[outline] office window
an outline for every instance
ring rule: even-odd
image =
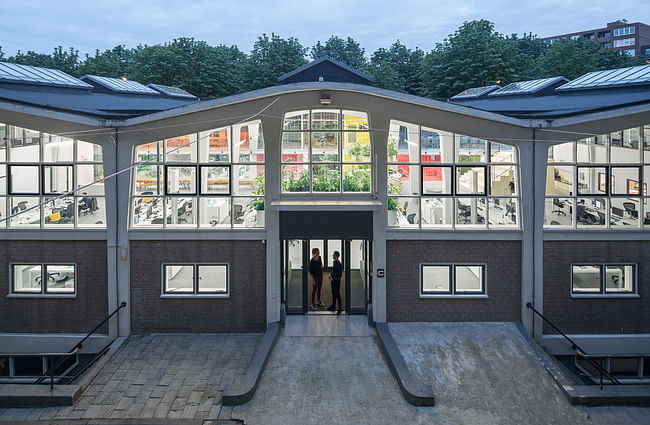
[[[518,157],[516,147],[496,142],[447,132],[414,124],[391,120],[387,149],[388,159],[388,226],[408,228],[445,228],[449,229],[472,228],[479,229],[518,228],[519,195],[518,182]]]
[[[614,37],[618,36],[629,35],[635,34],[635,28],[634,26],[630,26],[628,27],[618,28],[614,29]]]
[[[635,56],[636,52],[635,49],[627,49],[622,51],[629,56]]]
[[[11,293],[18,294],[74,294],[76,290],[75,285],[75,266],[63,264],[30,264],[22,265],[14,264],[12,267],[12,288]]]
[[[0,123],[0,219],[13,214],[19,214],[8,221],[0,222],[0,229],[9,228],[106,228],[102,148],[96,144]],[[53,199],[76,189],[81,189],[69,196]],[[39,207],[42,202],[48,202]]]
[[[310,110],[289,112],[285,114],[281,144],[281,155],[282,171],[281,188],[283,193],[369,193],[371,188],[371,148],[367,113],[363,112],[333,109],[316,109]]]
[[[228,295],[228,265],[224,264],[167,264],[163,266],[163,295],[213,295],[224,296]]]
[[[420,268],[421,291],[421,295],[425,296],[429,295],[485,295],[485,265],[446,265],[424,264]]]
[[[649,127],[645,126],[631,128],[602,135],[556,145],[549,147],[546,186],[545,227],[561,229],[638,229],[642,226],[650,227],[650,213],[647,188],[650,177],[650,166],[644,166],[643,161],[650,162]]]
[[[583,38],[587,40],[591,40],[595,39],[595,33],[590,33],[588,34],[583,34]]]
[[[228,127],[224,127],[139,145],[135,147],[133,161],[138,164],[132,171],[130,218],[131,228],[199,228],[212,229],[257,228],[264,227],[264,170],[264,142],[260,120]]]
[[[611,31],[607,30],[608,31],[601,31],[598,33],[598,37],[600,38],[604,38],[612,36],[611,35]]]
[[[601,44],[601,48],[606,49],[608,49],[612,47],[612,43],[609,41],[607,42],[602,42]]]
[[[613,42],[613,47],[618,47],[631,46],[635,45],[635,38],[626,38],[622,39],[615,39]]]
[[[590,295],[599,294],[603,295],[630,294],[636,293],[636,265],[630,264],[619,265],[605,264],[600,264],[596,265],[572,265],[572,293],[575,295]]]

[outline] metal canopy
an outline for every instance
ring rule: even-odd
[[[0,82],[5,82],[22,83],[43,85],[76,88],[87,89],[91,89],[93,86],[67,74],[59,70],[4,62],[0,62]]]

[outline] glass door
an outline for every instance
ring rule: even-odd
[[[366,313],[367,309],[368,268],[368,252],[369,242],[364,240],[346,240],[346,265],[344,267],[346,271],[347,291],[347,298],[349,301],[346,311],[349,313]]]
[[[307,271],[304,266],[303,257],[303,252],[304,244],[302,240],[285,240],[283,243],[283,278],[284,300],[287,313],[303,313],[305,308],[304,297],[304,287],[303,282]]]

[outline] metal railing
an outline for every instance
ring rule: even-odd
[[[599,379],[600,389],[603,390],[604,386],[604,380],[607,379],[613,384],[619,385],[622,383],[608,372],[603,365],[603,361],[609,358],[618,357],[615,355],[591,355],[586,353],[579,345],[556,326],[541,313],[533,307],[532,303],[528,302],[525,306],[530,309],[554,330],[558,333],[571,344],[571,348],[575,353],[576,356],[583,359],[599,372]],[[626,354],[622,357],[628,357]]]
[[[45,373],[39,376],[29,377],[20,377],[27,379],[35,379],[25,383],[34,384],[40,384],[49,379],[51,391],[54,387],[55,381],[60,382],[64,379],[71,383],[82,374],[104,354],[108,351],[112,341],[93,356],[91,360],[78,370],[72,375],[65,374],[79,365],[79,351],[85,342],[123,308],[128,304],[123,301],[117,308],[97,325],[67,352],[61,353],[44,352],[38,353],[0,353],[1,356],[12,357],[26,356],[33,357],[41,357],[47,359],[47,369]],[[75,359],[72,365],[67,367],[63,374],[56,375],[56,370],[63,366],[65,362],[70,360],[74,355]]]

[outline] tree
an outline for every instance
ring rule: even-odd
[[[4,51],[3,53],[2,48],[0,45],[0,60],[3,60],[4,58]]]
[[[367,67],[367,71],[375,78],[375,84],[380,87],[405,92],[412,94],[419,94],[421,91],[421,69],[424,56],[424,52],[418,48],[411,50],[397,40],[389,49],[381,48],[374,52]]]
[[[272,33],[270,39],[265,33],[256,41],[248,58],[246,66],[246,79],[245,90],[252,90],[275,85],[278,83],[277,78],[283,74],[299,67],[306,63],[305,55],[308,49],[303,47],[297,39],[292,37],[286,40]]]
[[[114,77],[128,76],[130,67],[133,67],[133,49],[128,49],[123,45],[118,45],[112,49],[101,52],[98,50],[95,51],[95,55],[91,57],[87,53],[83,63],[80,65],[78,74],[82,75],[87,74]]]
[[[598,69],[611,69],[635,66],[644,65],[646,64],[646,58],[642,57],[633,57],[620,50],[607,49],[599,53],[598,60]]]
[[[360,70],[366,65],[367,61],[365,55],[365,51],[356,41],[349,37],[345,40],[336,36],[332,35],[323,46],[319,40],[316,45],[311,48],[311,58],[315,60],[325,56],[328,56],[344,63],[355,69]]]
[[[599,45],[593,42],[581,39],[574,40],[570,39],[566,39],[552,44],[547,49],[544,55],[538,59],[537,65],[538,73],[538,78],[559,76],[563,76],[569,79],[574,79],[588,72],[594,71],[598,69],[598,57]]]

